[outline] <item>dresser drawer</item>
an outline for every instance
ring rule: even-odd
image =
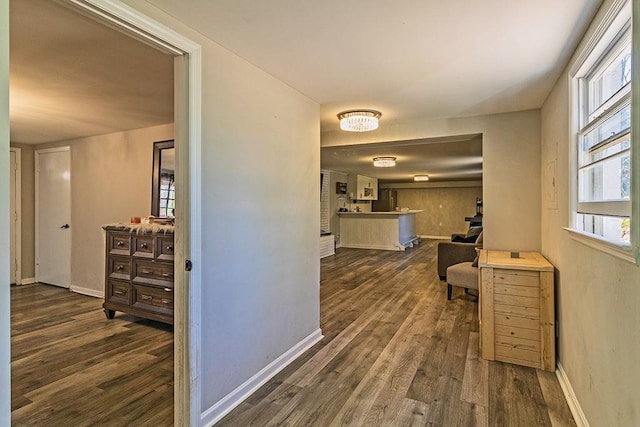
[[[106,300],[110,302],[122,304],[127,305],[127,306],[131,304],[131,288],[130,283],[117,280],[109,280],[107,286],[107,291]]]
[[[132,239],[133,241],[133,256],[143,258],[154,258],[155,251],[154,250],[154,240],[153,236],[143,235],[133,235]]]
[[[113,255],[110,255],[108,259],[107,274],[110,279],[131,280],[131,274],[132,266],[130,257],[126,257]]]
[[[129,256],[131,252],[131,236],[129,233],[125,233],[109,232],[107,245],[109,254]]]
[[[172,288],[163,288],[133,284],[133,299],[132,306],[139,309],[173,315],[174,296]]]
[[[157,238],[158,250],[158,254],[157,259],[165,261],[174,261],[174,241],[173,236],[162,236]]]
[[[168,287],[173,288],[174,273],[173,271],[174,267],[173,264],[158,262],[151,260],[143,260],[133,259],[133,282],[137,283],[154,285],[164,287]]]

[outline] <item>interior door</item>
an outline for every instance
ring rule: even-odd
[[[14,151],[10,151],[10,284],[16,284],[16,268],[17,264],[16,249],[16,172],[17,167],[16,158],[16,154]]]
[[[70,216],[70,178],[71,174],[70,165],[70,151],[68,146],[60,148],[36,151],[35,165],[36,169],[36,281],[68,288],[70,284],[71,233]]]

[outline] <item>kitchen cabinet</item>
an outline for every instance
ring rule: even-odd
[[[357,200],[378,200],[378,180],[379,179],[362,175],[349,175],[349,192],[353,194],[352,199]]]

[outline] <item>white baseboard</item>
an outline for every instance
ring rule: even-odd
[[[442,236],[424,235],[420,235],[419,237],[423,239],[429,239],[446,240],[450,240],[451,238],[451,236]]]
[[[296,359],[307,350],[323,338],[321,329],[318,329],[305,338],[253,376],[201,414],[201,425],[206,426],[212,426],[230,412],[270,379]]]
[[[104,296],[104,290],[97,290],[93,289],[74,286],[70,286],[70,291],[81,294],[85,295],[99,298],[103,298]]]
[[[35,277],[31,277],[29,278],[24,278],[22,279],[20,284],[23,285],[31,284],[36,283],[36,281]]]
[[[590,427],[589,423],[582,409],[565,372],[560,362],[558,362],[556,372],[555,372],[571,412],[578,427]]]

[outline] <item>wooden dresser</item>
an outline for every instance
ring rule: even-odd
[[[481,354],[484,359],[503,361],[550,371],[555,371],[554,267],[540,254],[535,252],[520,252],[518,258],[512,258],[510,252],[482,250],[479,258],[480,302],[479,309]]]
[[[174,322],[174,234],[172,226],[156,226],[152,227],[136,226],[105,226],[106,235],[105,296],[103,307],[107,318],[113,319],[116,311],[171,324]]]

